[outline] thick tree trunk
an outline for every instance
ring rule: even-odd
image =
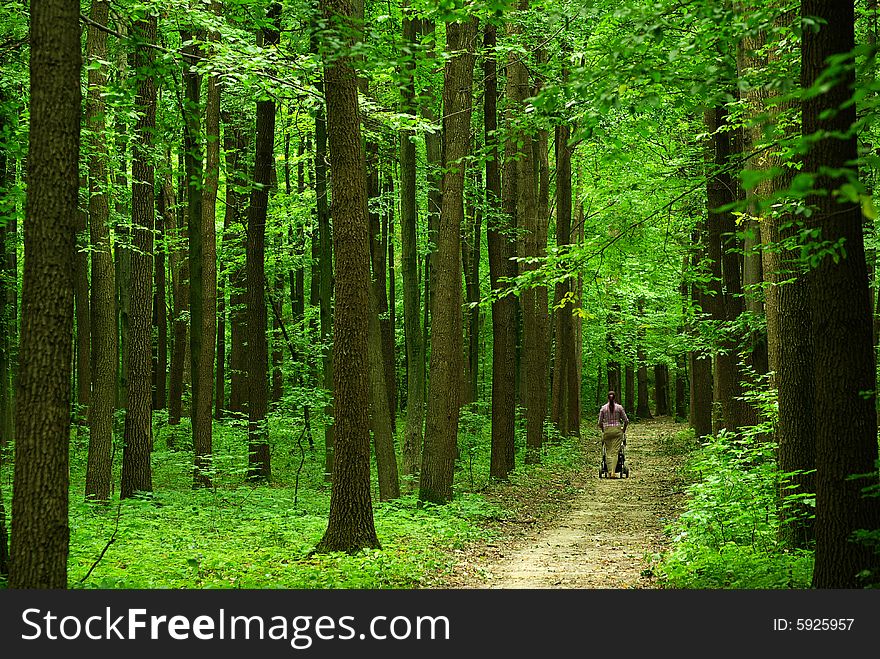
[[[447,50],[457,53],[445,65],[443,97],[443,158],[442,205],[437,238],[432,305],[431,348],[427,421],[419,496],[420,500],[442,503],[452,500],[453,467],[456,454],[458,429],[461,350],[461,284],[460,235],[464,212],[463,188],[466,169],[465,160],[470,153],[471,92],[475,59],[474,50],[477,22],[475,18],[465,23],[447,23]]]
[[[790,186],[795,171],[785,167],[773,148],[759,154],[749,162],[755,170],[766,172],[776,169],[781,173],[760,182],[753,191],[753,213],[760,217],[762,226],[763,262],[768,366],[773,375],[771,381],[777,392],[778,416],[776,424],[777,462],[779,472],[793,475],[780,483],[779,500],[789,494],[815,494],[815,439],[813,363],[808,283],[810,275],[799,263],[799,254],[783,247],[783,241],[792,239],[797,235],[798,225],[789,211],[767,208],[768,200]],[[749,109],[754,123],[751,129],[751,151],[758,151],[770,141],[785,138],[792,129],[778,120],[778,114],[792,109],[792,102],[779,103],[779,92],[756,84],[748,90]],[[812,507],[799,503],[780,505],[780,537],[787,547],[808,548],[814,539]],[[760,72],[778,63],[782,54],[777,44],[769,43],[764,32],[745,43],[746,75],[752,68]],[[779,14],[775,22],[777,27],[790,25],[795,17],[793,10]]]
[[[880,499],[865,496],[861,489],[877,485],[877,430],[875,357],[873,350],[870,300],[859,204],[831,194],[849,181],[849,176],[826,172],[840,172],[858,159],[857,136],[849,132],[856,119],[856,107],[851,101],[854,72],[850,69],[840,74],[831,90],[802,102],[803,135],[822,135],[804,156],[803,173],[816,175],[812,187],[821,192],[808,198],[815,211],[807,220],[808,227],[820,232],[819,240],[846,246],[841,259],[823,256],[812,274],[809,291],[814,355],[816,442],[816,552],[812,586],[818,588],[847,588],[861,586],[860,573],[864,570],[877,570],[880,560],[870,544],[852,540],[853,531],[880,528]],[[801,0],[801,15],[818,19],[819,29],[803,31],[801,85],[806,89],[813,86],[830,58],[851,52],[854,47],[854,4]]]
[[[151,452],[153,440],[152,431],[151,356],[153,237],[155,207],[154,170],[150,154],[156,122],[156,86],[153,68],[156,53],[150,46],[156,39],[156,17],[150,17],[136,24],[136,30],[145,45],[136,48],[135,59],[140,72],[135,106],[142,110],[136,122],[132,166],[132,227],[130,340],[126,356],[128,368],[128,401],[125,420],[123,459],[120,498],[128,498],[139,492],[152,492]]]
[[[325,65],[325,92],[329,133],[334,221],[333,246],[336,258],[334,338],[334,353],[338,357],[333,363],[335,447],[333,458],[333,480],[328,528],[318,545],[318,551],[353,551],[380,546],[374,526],[370,492],[369,382],[368,331],[369,320],[370,274],[366,183],[363,176],[365,163],[361,139],[357,78],[348,57],[342,56]],[[320,0],[324,17],[349,22],[353,15],[351,4],[346,0]]]
[[[69,464],[74,255],[79,183],[78,167],[80,144],[81,97],[80,4],[64,0],[46,0],[31,6],[29,30],[30,58],[30,102],[27,197],[25,219],[25,254],[22,297],[20,363],[17,380],[15,421],[16,435],[12,513],[12,538],[9,588],[62,589],[67,587]]]

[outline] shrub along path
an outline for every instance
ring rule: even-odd
[[[652,557],[670,544],[663,528],[676,516],[683,501],[683,482],[679,468],[684,458],[680,434],[687,426],[673,423],[668,417],[632,423],[628,430],[627,462],[631,470],[629,478],[607,479],[598,477],[601,454],[597,429],[587,434],[584,467],[566,489],[574,495],[557,501],[553,509],[538,513],[534,518],[522,517],[508,522],[495,540],[462,550],[462,557],[440,585],[451,588],[658,588],[652,572]],[[532,495],[552,498],[552,494],[533,492]]]

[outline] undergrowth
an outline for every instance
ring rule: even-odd
[[[809,588],[813,564],[813,551],[788,549],[781,541],[779,534],[780,514],[778,494],[783,477],[777,469],[774,443],[767,438],[772,437],[772,423],[768,422],[745,429],[739,436],[722,431],[706,438],[688,455],[683,474],[689,483],[686,510],[666,529],[672,539],[672,549],[656,558],[655,572],[667,587],[686,589],[776,589]],[[753,393],[753,400],[765,408],[765,418],[773,419],[771,392]],[[790,497],[812,504],[801,495],[794,493]],[[692,430],[687,430],[690,440],[694,442]],[[783,500],[782,506],[789,506],[790,501]]]
[[[300,420],[277,414],[270,417],[272,476],[271,484],[247,485],[247,427],[230,419],[214,423],[212,488],[192,489],[192,450],[187,419],[174,429],[167,425],[164,413],[156,412],[153,460],[153,493],[119,502],[118,493],[104,506],[83,501],[88,433],[74,431],[71,442],[69,587],[92,589],[239,588],[260,589],[427,588],[456,561],[455,551],[472,542],[492,540],[494,532],[490,521],[508,518],[516,513],[488,497],[495,484],[489,481],[490,425],[485,409],[473,405],[463,413],[455,475],[455,499],[443,506],[419,503],[416,492],[402,479],[403,497],[380,503],[374,462],[372,476],[374,521],[382,548],[349,553],[315,554],[311,553],[326,529],[331,489],[324,477],[323,429],[313,421],[311,448]],[[546,448],[541,465],[523,466],[524,439],[521,427],[516,434],[517,468],[512,476],[523,490],[568,486],[553,481],[551,474],[577,463],[579,451],[576,442],[558,442]],[[7,512],[11,511],[12,449],[10,444],[2,475]],[[122,446],[114,448],[114,483],[119,483]]]

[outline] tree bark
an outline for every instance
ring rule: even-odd
[[[84,415],[90,404],[91,382],[90,356],[91,348],[90,310],[88,273],[89,269],[89,237],[87,233],[87,214],[82,204],[77,214],[77,244],[75,249],[74,286],[76,330],[76,379],[77,383],[76,410],[77,426],[85,421]]]
[[[154,169],[150,153],[156,122],[156,86],[153,67],[156,52],[150,47],[156,40],[156,17],[149,17],[134,26],[142,44],[135,49],[135,61],[140,74],[135,106],[141,109],[135,127],[135,138],[132,153],[132,227],[130,340],[126,356],[128,368],[128,404],[126,409],[123,459],[120,498],[128,498],[139,492],[152,492],[151,452],[153,439],[152,434],[151,349],[153,243],[154,213]]]
[[[491,288],[497,292],[509,286],[505,280],[516,276],[515,245],[510,230],[516,227],[516,185],[513,136],[505,140],[504,157],[504,178],[502,187],[497,128],[497,62],[494,50],[497,44],[497,27],[490,23],[485,26],[484,43],[487,53],[484,60],[485,82],[484,104],[485,142],[487,149],[492,155],[486,163],[487,207],[496,211],[487,223],[487,240]],[[492,303],[493,346],[492,369],[492,430],[490,472],[492,478],[506,480],[515,466],[516,380],[516,343],[517,299],[512,293],[496,296]]]
[[[86,473],[85,498],[100,501],[108,501],[111,493],[112,469],[113,410],[115,405],[118,349],[116,319],[115,274],[109,228],[110,211],[107,184],[107,168],[108,158],[103,91],[107,80],[105,66],[101,62],[107,58],[107,33],[90,26],[87,37],[87,49],[91,63],[88,75],[88,90],[85,111],[86,125],[90,133],[89,178],[89,222],[92,248],[91,261],[91,331],[92,335],[91,368],[93,377],[89,418],[90,434]],[[102,25],[107,23],[109,12],[109,2],[99,0],[93,3],[91,16],[93,21]]]
[[[431,348],[427,421],[419,496],[420,500],[441,503],[452,500],[453,468],[457,445],[461,364],[461,284],[460,235],[464,212],[463,188],[466,169],[465,160],[470,152],[471,92],[475,59],[474,50],[477,22],[474,18],[465,23],[447,23],[447,50],[456,53],[446,64],[444,74],[443,103],[443,165],[441,213],[437,236],[436,266],[432,305]]]
[[[552,406],[551,419],[563,436],[580,436],[579,419],[572,418],[571,407],[576,406],[580,388],[576,376],[574,329],[574,303],[573,278],[569,278],[557,284],[554,295],[556,350],[554,361]],[[555,127],[556,184],[556,243],[560,251],[567,249],[572,242],[572,209],[570,127],[566,124]],[[567,68],[563,66],[563,79],[567,79]]]
[[[207,79],[205,121],[205,166],[199,215],[190,214],[191,322],[190,342],[192,382],[192,432],[194,456],[193,487],[210,487],[213,431],[212,423],[215,347],[217,326],[216,219],[216,201],[219,183],[220,153],[220,83],[217,75],[210,75]],[[217,31],[209,34],[209,41],[215,43],[220,40]],[[220,14],[219,2],[212,2],[212,9],[215,14]],[[198,143],[195,148],[200,150]]]
[[[71,382],[71,351],[73,316],[73,284],[76,220],[78,203],[81,100],[80,4],[65,0],[48,0],[31,5],[29,31],[30,57],[30,107],[27,170],[28,181],[25,221],[25,254],[22,297],[20,361],[17,381],[15,418],[16,436],[12,512],[12,537],[9,587],[15,589],[62,589],[67,587],[67,559],[69,539],[68,502]]]
[[[842,195],[839,201],[832,193],[851,179],[843,170],[858,159],[857,136],[849,131],[856,120],[856,107],[851,101],[854,71],[846,68],[827,92],[802,101],[802,128],[804,136],[820,135],[803,158],[803,172],[815,176],[812,189],[819,191],[806,199],[815,211],[807,220],[807,227],[818,231],[820,241],[842,242],[846,248],[842,258],[818,257],[809,286],[814,362],[816,441],[816,552],[812,586],[818,588],[848,588],[860,586],[860,571],[878,569],[878,557],[869,544],[853,541],[851,534],[857,530],[880,528],[880,499],[865,496],[861,488],[877,485],[877,431],[875,355],[873,351],[871,313],[860,207]],[[826,3],[813,0],[801,0],[801,16],[817,18],[820,28],[803,30],[801,84],[804,89],[810,89],[824,69],[828,58],[851,52],[854,47],[854,7],[852,3]],[[847,173],[855,178],[858,172],[851,170]]]
[[[268,481],[271,476],[271,459],[267,419],[268,397],[268,359],[265,256],[265,231],[272,172],[275,122],[275,100],[259,100],[257,104],[257,120],[255,144],[254,186],[251,192],[247,231],[247,308],[248,426],[249,458],[248,479],[254,481]],[[265,25],[262,29],[262,45],[269,48],[279,42],[281,3],[274,0],[268,7]]]
[[[335,359],[333,365],[335,446],[333,456],[333,479],[328,527],[317,547],[319,551],[356,551],[380,546],[374,526],[370,492],[370,468],[368,342],[370,272],[366,182],[364,178],[365,161],[361,138],[357,76],[347,55],[325,63],[325,93],[328,123],[334,219],[333,248],[336,258],[334,344]],[[333,22],[341,21],[347,29],[354,13],[349,0],[321,0],[320,6],[325,18]]]
[[[418,247],[417,228],[418,224],[416,148],[413,131],[402,131],[400,137],[400,223],[401,245],[401,273],[403,284],[404,326],[407,372],[406,417],[402,450],[403,474],[416,475],[420,468],[424,418],[425,374],[425,359],[421,323],[421,302],[418,263]],[[403,68],[405,82],[402,88],[402,108],[403,112],[416,113],[414,78],[416,62],[412,54],[404,61]],[[403,25],[404,42],[415,45],[419,38],[419,20],[404,17]]]
[[[168,330],[168,321],[166,295],[166,264],[167,242],[165,228],[165,219],[168,214],[166,206],[169,200],[164,194],[164,185],[156,195],[157,206],[156,221],[156,237],[160,244],[155,249],[154,282],[153,323],[157,330],[157,339],[153,371],[153,408],[157,410],[167,408]]]

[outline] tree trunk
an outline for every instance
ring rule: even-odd
[[[726,108],[717,107],[707,113],[707,127],[712,135],[712,171],[707,183],[708,235],[708,255],[712,265],[711,319],[718,324],[734,321],[743,311],[739,250],[733,213],[727,207],[735,200],[733,179],[728,169],[733,152],[731,132],[724,128],[730,124]],[[726,429],[735,432],[740,428],[757,422],[757,416],[748,403],[742,401],[744,375],[738,365],[739,359],[736,343],[731,339],[723,339],[719,347],[713,368],[716,412],[712,430]]]
[[[153,408],[158,410],[167,408],[167,399],[168,331],[168,323],[166,293],[166,264],[167,242],[165,230],[165,219],[168,214],[165,204],[170,200],[164,195],[163,188],[157,193],[156,236],[160,244],[155,251],[154,278],[155,282],[153,323],[157,328],[157,341],[155,357],[153,368]]]
[[[327,152],[328,144],[327,119],[324,106],[319,103],[315,113],[315,154],[314,161],[317,226],[318,242],[313,238],[312,256],[318,268],[312,270],[312,293],[318,294],[320,336],[322,345],[327,346],[322,359],[322,384],[329,397],[324,412],[328,420],[324,430],[325,454],[324,479],[327,483],[332,479],[334,460],[335,428],[333,394],[334,380],[332,335],[334,331],[333,320],[333,293],[334,289],[333,242],[327,191]],[[319,79],[315,84],[319,94],[326,96],[324,81]],[[317,54],[317,25],[312,35],[312,51]],[[342,8],[333,4],[334,10]],[[350,4],[345,4],[346,9],[351,9]]]
[[[365,163],[361,138],[357,78],[347,55],[325,64],[325,89],[332,177],[333,212],[334,216],[333,247],[336,256],[334,344],[334,354],[346,357],[333,362],[335,446],[333,456],[333,480],[328,528],[317,547],[319,551],[356,551],[380,546],[374,526],[370,492],[370,468],[368,342],[370,272],[366,183],[363,176]],[[321,0],[321,9],[325,17],[350,22],[354,14],[349,0]]]
[[[156,17],[151,17],[137,23],[135,28],[145,45],[135,48],[135,60],[140,73],[135,106],[141,110],[136,123],[132,165],[132,226],[130,339],[126,356],[128,371],[128,401],[125,420],[123,459],[120,498],[128,498],[139,492],[152,492],[152,476],[150,458],[152,447],[151,344],[154,205],[154,167],[151,161],[150,153],[156,122],[156,86],[153,67],[156,52],[150,47],[156,40]]]
[[[712,434],[713,377],[711,355],[693,351],[689,355],[690,377],[689,404],[689,422],[695,433],[696,439]],[[703,220],[692,234],[692,242],[696,249],[690,256],[692,268],[696,269],[699,263],[705,259],[707,251],[707,229]],[[690,291],[692,304],[698,309],[706,313],[710,312],[710,304],[706,290],[702,286],[691,284]],[[695,327],[690,327],[688,331],[695,334]]]
[[[251,195],[248,215],[246,268],[247,278],[247,314],[248,426],[249,458],[248,479],[252,481],[268,481],[271,476],[271,460],[267,419],[268,397],[268,359],[265,256],[265,231],[272,172],[275,122],[275,100],[259,100],[257,104],[257,119],[255,145],[254,186]],[[274,0],[268,7],[266,24],[262,30],[262,46],[269,47],[278,44],[281,4]]]
[[[249,130],[245,128],[243,116],[232,114],[226,117],[225,134],[231,134],[233,143],[227,151],[227,175],[232,177],[233,186],[231,191],[227,187],[227,211],[232,213],[229,233],[224,236],[224,241],[228,239],[229,258],[232,263],[228,276],[230,315],[230,356],[229,360],[230,384],[229,411],[234,417],[243,418],[247,415],[247,319],[246,268],[241,257],[246,250],[247,204],[248,194],[243,191],[246,186],[246,167],[250,137]]]
[[[668,367],[664,364],[658,364],[654,366],[655,382],[655,402],[656,416],[668,416],[670,412],[669,397]]]
[[[551,419],[563,436],[579,436],[579,423],[572,424],[571,407],[577,405],[580,388],[576,376],[574,321],[573,278],[568,278],[557,284],[554,295],[556,350],[554,362],[552,408]],[[562,251],[572,243],[572,209],[570,127],[566,124],[555,127],[556,184],[556,245]],[[563,67],[563,79],[567,79],[567,67]]]
[[[806,225],[820,232],[819,240],[845,244],[843,258],[820,257],[811,278],[809,293],[814,354],[816,442],[816,552],[812,586],[818,588],[857,588],[862,570],[876,570],[880,561],[870,544],[852,541],[852,533],[860,529],[876,530],[880,525],[880,499],[863,495],[862,488],[877,485],[877,430],[875,357],[873,351],[871,313],[860,206],[841,195],[840,201],[832,193],[850,180],[848,174],[836,174],[858,159],[857,136],[849,131],[856,120],[856,105],[850,102],[855,81],[853,69],[845,70],[826,93],[802,101],[803,135],[822,135],[804,156],[803,173],[814,174],[813,188],[821,192],[806,199],[815,208]],[[801,0],[801,15],[818,18],[819,30],[806,29],[803,34],[801,84],[806,90],[814,85],[829,58],[851,52],[854,47],[854,7],[852,3],[826,3],[813,0]]]
[[[12,512],[12,537],[9,587],[15,589],[66,589],[69,536],[68,503],[73,295],[76,220],[78,203],[81,100],[80,4],[64,0],[48,0],[31,5],[29,31],[30,55],[30,99],[27,203],[25,218],[25,250],[21,318],[21,339],[15,415],[16,436]]]
[[[220,85],[218,75],[209,75],[207,81],[205,119],[205,166],[199,215],[190,214],[191,333],[190,341],[192,384],[192,407],[191,411],[194,458],[193,487],[211,487],[210,475],[213,437],[212,423],[215,347],[217,324],[216,240],[216,203],[219,181],[220,153]],[[213,31],[209,36],[209,42],[216,43],[220,36]],[[219,13],[219,4],[212,2],[213,13]],[[200,153],[200,139],[195,143],[196,155]],[[200,135],[194,121],[194,137]]]
[[[88,27],[87,46],[90,62],[85,120],[91,136],[88,161],[89,175],[89,221],[92,251],[91,258],[91,330],[92,336],[91,369],[93,377],[89,418],[90,437],[87,462],[85,498],[100,501],[108,501],[111,493],[112,467],[113,412],[115,404],[118,350],[116,321],[115,274],[109,228],[110,213],[107,186],[107,167],[108,157],[103,93],[106,82],[106,68],[101,62],[107,59],[107,34],[94,27]],[[109,2],[99,0],[93,3],[91,16],[93,21],[103,25],[107,23],[109,12]]]
[[[90,404],[91,380],[90,364],[91,342],[89,288],[89,237],[87,233],[87,212],[81,207],[77,214],[77,244],[75,248],[74,287],[76,330],[76,379],[77,383],[76,410],[77,426],[85,421],[84,415]]]
[[[386,501],[398,498],[400,494],[399,479],[393,431],[386,385],[386,364],[382,346],[382,334],[375,299],[375,288],[370,291],[368,326],[368,357],[370,384],[370,426],[372,431],[377,468],[377,475],[380,500]]]
[[[496,210],[495,221],[487,222],[487,241],[489,254],[490,282],[493,290],[498,291],[509,286],[504,280],[516,277],[516,263],[512,260],[516,253],[515,242],[509,230],[516,227],[516,179],[515,142],[511,135],[505,140],[503,188],[499,164],[497,121],[497,63],[493,50],[497,43],[497,31],[494,25],[488,24],[485,29],[484,44],[489,53],[484,59],[485,75],[484,112],[485,144],[493,155],[486,164],[487,206]],[[493,331],[492,388],[492,436],[490,466],[490,477],[506,480],[515,465],[516,385],[516,344],[517,298],[511,293],[496,298],[492,304]],[[517,92],[509,78],[507,93],[514,104]],[[504,121],[510,122],[509,114]]]
[[[457,447],[461,352],[461,285],[460,234],[464,211],[463,187],[466,170],[465,160],[470,153],[471,92],[475,58],[473,49],[477,25],[476,18],[464,23],[447,23],[447,51],[458,53],[445,63],[443,101],[443,166],[441,215],[438,229],[433,290],[431,332],[431,350],[426,434],[419,495],[420,500],[441,503],[452,500],[453,465]]]
[[[403,473],[407,475],[416,475],[420,468],[424,418],[425,374],[425,357],[422,333],[417,230],[418,223],[416,146],[413,140],[415,136],[412,131],[402,131],[400,138],[400,222],[401,244],[401,271],[403,283],[404,329],[406,348],[407,380],[407,404],[402,453]],[[408,58],[403,64],[405,83],[402,88],[402,111],[415,113],[415,93],[414,82],[415,60]],[[419,40],[419,20],[404,18],[403,29],[405,42],[412,44]]]

